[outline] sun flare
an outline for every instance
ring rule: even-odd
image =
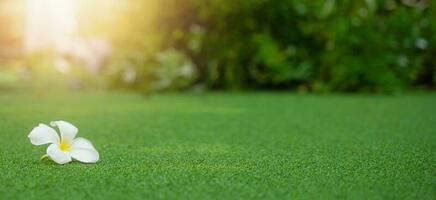
[[[25,38],[26,50],[31,52],[35,50],[53,48],[58,49],[63,47],[75,37],[77,33],[77,21],[75,11],[76,0],[26,0],[26,15],[27,13],[26,22],[26,31]]]

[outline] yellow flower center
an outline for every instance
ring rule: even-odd
[[[63,151],[68,151],[70,149],[70,145],[69,144],[64,142],[65,141],[61,141],[60,145],[59,143],[59,148]]]

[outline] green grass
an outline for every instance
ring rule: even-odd
[[[280,93],[245,93],[170,94],[151,96],[122,93],[91,93],[50,94],[40,95],[2,92],[0,99],[0,199],[116,199],[289,199],[293,198],[310,199],[436,199],[436,94],[393,96],[335,95],[300,95]],[[101,154],[101,160],[96,164],[83,164],[76,162],[65,165],[57,165],[50,161],[39,161],[40,156],[45,153],[46,146],[37,147],[30,144],[27,135],[34,126],[41,122],[46,123],[55,119],[63,119],[74,123],[79,129],[79,135],[92,141]]]

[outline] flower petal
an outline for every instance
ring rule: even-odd
[[[32,130],[28,136],[32,144],[37,145],[42,145],[50,143],[59,143],[59,137],[55,130],[52,128],[44,124],[40,124]]]
[[[65,164],[71,161],[72,159],[70,153],[65,151],[62,151],[57,144],[51,144],[47,149],[47,155],[54,161],[59,164]]]
[[[99,159],[99,154],[96,150],[84,149],[72,149],[71,151],[71,155],[74,159],[84,163],[96,163]]]
[[[74,138],[71,148],[71,156],[75,159],[81,162],[86,163],[96,163],[99,159],[99,154],[90,141],[84,138],[76,138],[75,140]]]
[[[56,127],[56,125],[59,129],[61,134],[61,139],[63,142],[70,143],[72,142],[78,131],[78,129],[73,125],[65,121],[52,121],[50,124],[51,126]]]
[[[95,149],[91,142],[88,140],[84,138],[80,137],[77,137],[79,138],[74,139],[72,143],[71,144],[71,148],[75,148],[88,149],[95,150]]]

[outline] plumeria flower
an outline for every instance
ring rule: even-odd
[[[99,154],[90,141],[84,138],[79,137],[75,139],[78,130],[75,126],[67,122],[63,121],[53,121],[49,124],[54,127],[58,127],[60,131],[60,138],[56,131],[52,128],[44,124],[40,124],[32,130],[28,136],[32,144],[39,145],[50,144],[46,151],[47,154],[42,157],[43,158],[48,156],[54,161],[59,164],[65,164],[70,162],[74,159],[84,163],[96,163],[99,159]]]

